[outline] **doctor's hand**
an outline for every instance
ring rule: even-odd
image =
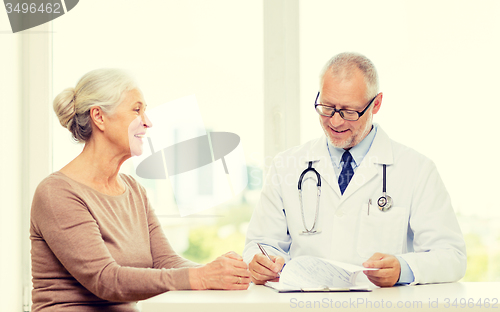
[[[376,253],[366,261],[362,265],[367,268],[379,268],[379,270],[368,271],[364,271],[365,274],[371,282],[378,286],[383,287],[388,287],[392,286],[398,282],[400,276],[401,268],[399,260],[393,255],[378,253]]]
[[[265,284],[266,281],[279,281],[278,274],[282,269],[285,262],[284,258],[278,256],[274,256],[270,255],[271,261],[263,254],[255,254],[252,260],[249,264],[249,270],[251,274],[251,279],[255,284],[260,285]]]
[[[251,281],[247,265],[243,260],[243,258],[234,252],[228,252],[215,260],[203,266],[189,269],[189,278],[191,289],[196,290],[214,289],[237,290],[244,290],[248,288]]]

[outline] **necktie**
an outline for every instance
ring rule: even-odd
[[[343,194],[349,183],[351,179],[354,174],[354,171],[351,165],[352,157],[352,156],[349,151],[345,151],[343,155],[342,154],[343,167],[338,180],[339,186],[342,194]]]

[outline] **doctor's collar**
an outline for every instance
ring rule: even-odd
[[[365,138],[361,142],[349,149],[348,149],[352,156],[354,164],[354,168],[358,167],[370,149],[376,135],[378,126],[377,124],[373,124],[371,130]],[[345,151],[343,148],[338,148],[333,146],[327,138],[327,148],[331,157],[333,165],[340,169],[340,164],[342,156]]]

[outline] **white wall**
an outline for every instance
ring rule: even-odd
[[[10,28],[5,11],[0,11],[0,98],[0,222],[0,303],[2,311],[21,311],[22,307],[22,241],[21,176],[21,147],[22,135],[20,73],[21,56],[20,45],[21,37],[8,32]]]
[[[1,132],[0,145],[0,252],[0,302],[2,311],[22,311],[30,306],[30,264],[29,217],[31,202],[36,187],[51,171],[50,99],[51,95],[51,31],[48,23],[20,33],[12,34],[5,10],[0,13],[0,91],[1,101],[0,128]],[[27,292],[23,299],[23,291]]]

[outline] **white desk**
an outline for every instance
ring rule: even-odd
[[[371,292],[315,293],[278,293],[264,286],[251,285],[247,291],[178,291],[168,292],[142,302],[142,312],[193,311],[199,312],[218,311],[242,312],[249,311],[255,312],[264,311],[332,311],[423,311],[500,311],[500,282],[492,283],[486,282],[482,283],[455,283],[392,287],[375,289]],[[467,303],[464,308],[461,303]]]

